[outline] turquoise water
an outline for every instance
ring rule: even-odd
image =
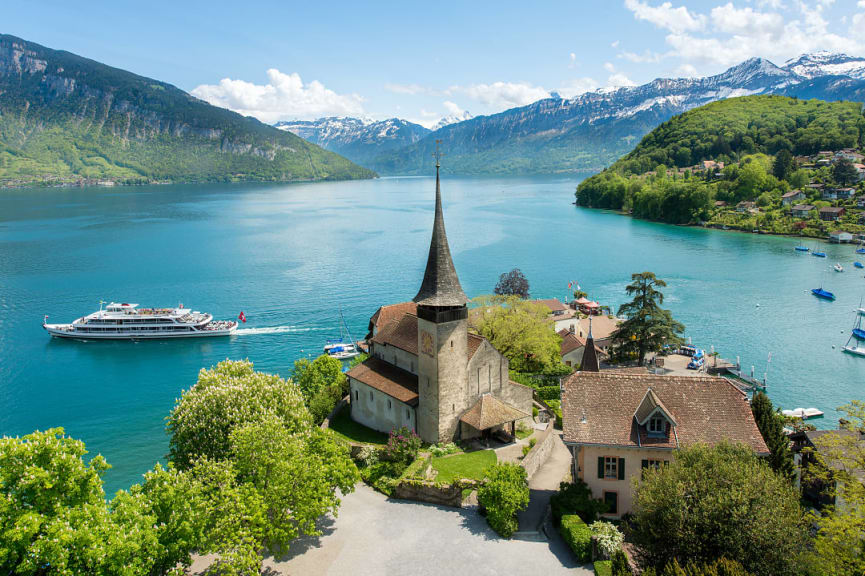
[[[17,435],[58,425],[85,441],[92,453],[102,453],[114,467],[105,478],[109,494],[134,482],[168,451],[163,421],[182,390],[194,384],[198,370],[226,358],[250,358],[259,368],[286,376],[295,358],[319,351],[327,338],[338,334],[338,306],[342,307],[355,338],[365,335],[367,321],[378,305],[412,298],[419,285],[428,251],[434,192],[432,179],[406,178],[359,182],[282,185],[206,185],[0,191],[0,435]],[[815,406],[828,412],[820,426],[834,426],[834,408],[852,399],[865,399],[865,360],[840,353],[853,322],[853,310],[865,292],[863,272],[854,268],[852,247],[823,245],[827,260],[793,252],[794,239],[667,226],[572,206],[574,178],[445,179],[442,184],[451,250],[465,290],[470,296],[491,292],[499,274],[517,265],[528,275],[533,297],[566,297],[568,281],[578,281],[595,299],[617,306],[625,300],[623,289],[631,273],[650,269],[668,282],[666,304],[685,325],[694,342],[764,373],[770,353],[769,396],[782,407]],[[100,298],[167,307],[178,303],[228,319],[244,311],[248,319],[243,332],[231,338],[159,342],[82,342],[51,340],[40,327],[44,313],[54,322],[66,322],[97,309]],[[819,301],[807,292],[822,282],[839,297],[835,303]],[[848,270],[839,274],[828,269],[837,260]]]

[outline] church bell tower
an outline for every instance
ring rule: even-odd
[[[413,301],[417,303],[418,327],[418,383],[417,432],[424,441],[431,442],[452,441],[456,434],[467,386],[468,339],[467,310],[467,298],[461,287],[451,256],[445,230],[442,207],[439,172],[441,155],[436,142],[436,180],[434,224],[426,269],[421,287]]]

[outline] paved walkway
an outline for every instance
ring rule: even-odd
[[[530,494],[530,500],[528,508],[518,514],[520,531],[536,531],[543,520],[552,494],[558,491],[560,482],[569,474],[571,463],[571,455],[561,439],[561,431],[553,430],[553,436],[554,447],[547,460],[541,468],[537,470],[529,482]]]
[[[535,542],[500,539],[488,526],[485,520],[473,509],[456,509],[414,502],[392,500],[359,483],[355,492],[344,498],[337,518],[325,517],[321,524],[322,536],[318,538],[305,538],[295,542],[285,558],[265,558],[264,574],[316,576],[320,575],[387,576],[429,575],[454,574],[526,576],[590,576],[594,571],[577,565],[572,554],[560,538],[554,537],[551,541]],[[208,565],[207,558],[199,558],[193,565],[191,572],[199,573]]]

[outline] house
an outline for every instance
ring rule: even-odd
[[[737,204],[736,209],[737,212],[742,213],[756,211],[756,203],[751,201],[742,201]]]
[[[833,445],[845,451],[853,444],[859,444],[865,451],[865,436],[862,432],[841,429],[839,430],[809,430],[794,432],[790,437],[794,461],[799,469],[800,485],[804,499],[819,507],[830,505],[843,509],[843,486],[834,471],[839,469],[841,463],[835,462],[827,463],[834,469],[830,477],[835,483],[835,494],[827,494],[826,485],[821,481],[808,474],[809,467],[821,465],[816,454]],[[865,484],[865,470],[849,470],[853,477]]]
[[[845,209],[842,207],[823,207],[819,209],[819,216],[820,220],[827,221],[836,221],[840,219],[845,213]]]
[[[848,199],[853,197],[855,193],[855,189],[850,187],[846,188],[840,188],[836,189],[836,194],[838,199]]]
[[[532,419],[532,389],[509,380],[509,361],[483,337],[468,333],[467,298],[461,287],[450,253],[446,235],[442,208],[438,162],[436,162],[435,213],[429,255],[420,289],[412,302],[379,308],[370,320],[369,358],[347,372],[350,390],[350,415],[353,420],[372,429],[384,432],[403,426],[416,430],[422,440],[429,443],[448,442],[496,433],[515,434],[516,422]]]
[[[865,158],[862,154],[858,152],[853,149],[848,148],[836,152],[834,156],[835,160],[845,159],[855,163],[860,162]]]
[[[783,205],[785,206],[800,202],[806,199],[806,195],[803,191],[799,190],[792,190],[782,195],[781,200]]]
[[[827,188],[822,190],[822,199],[827,200],[836,200],[838,197],[837,189],[831,188]]]
[[[795,218],[809,218],[811,213],[815,208],[813,205],[806,204],[804,205],[796,205],[792,206],[791,211],[791,216]]]
[[[591,315],[596,315],[600,313],[600,304],[597,302],[588,300],[584,297],[582,297],[572,302],[572,305],[584,314]]]
[[[572,331],[563,329],[557,333],[562,337],[561,352],[562,361],[566,366],[573,367],[581,366],[587,346],[588,338],[580,338]],[[607,357],[606,353],[592,341],[592,346],[598,359],[602,359]]]
[[[590,331],[594,336],[594,345],[606,354],[609,347],[612,342],[612,334],[615,332],[622,320],[614,316],[602,315],[595,315],[588,318],[575,318],[570,321],[556,323],[556,330],[559,332],[564,329],[574,333],[580,340],[588,338]]]
[[[857,207],[861,208],[865,208],[865,194],[862,195],[856,198],[856,203]]]
[[[565,315],[569,312],[569,308],[567,306],[557,299],[537,299],[536,302],[545,306],[550,310],[550,314],[555,317]]]
[[[856,169],[858,176],[858,178],[861,182],[861,180],[865,180],[865,164],[858,163],[854,163],[854,168]]]
[[[832,231],[829,236],[830,242],[837,243],[849,243],[853,241],[853,235],[850,233],[842,231]]]
[[[608,517],[618,518],[632,510],[634,487],[632,480],[641,478],[642,469],[660,466],[672,460],[677,448],[700,442],[712,445],[725,440],[746,445],[762,456],[767,456],[769,451],[753,418],[747,396],[726,379],[712,376],[683,377],[609,370],[596,372],[578,371],[562,381],[563,439],[572,456],[572,476],[586,482],[594,497],[605,501],[609,508]]]
[[[720,208],[722,208],[727,206],[727,202],[722,200],[717,200],[714,202],[714,206]]]

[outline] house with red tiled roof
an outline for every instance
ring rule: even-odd
[[[581,366],[588,338],[581,338],[575,333],[569,330],[564,329],[557,332],[562,338],[561,350],[560,351],[562,360],[565,365],[571,367]],[[593,343],[597,357],[602,358],[608,355],[599,347]]]
[[[502,432],[514,435],[517,421],[532,421],[532,389],[509,380],[509,360],[482,337],[468,332],[467,298],[462,289],[452,261],[445,231],[437,162],[435,209],[432,236],[425,273],[419,290],[413,301],[380,307],[370,319],[368,340],[370,357],[347,372],[349,381],[351,418],[367,427],[385,432],[404,426],[416,431],[423,441],[431,443],[446,442]]]
[[[571,452],[573,477],[581,479],[589,486],[594,497],[608,502],[608,517],[620,517],[632,509],[634,488],[631,480],[640,478],[644,468],[661,466],[675,458],[675,449],[694,443],[715,444],[725,440],[750,446],[758,455],[768,455],[769,451],[753,418],[747,396],[724,378],[708,376],[691,377],[670,376],[609,370],[575,373],[562,381],[563,440]]]

